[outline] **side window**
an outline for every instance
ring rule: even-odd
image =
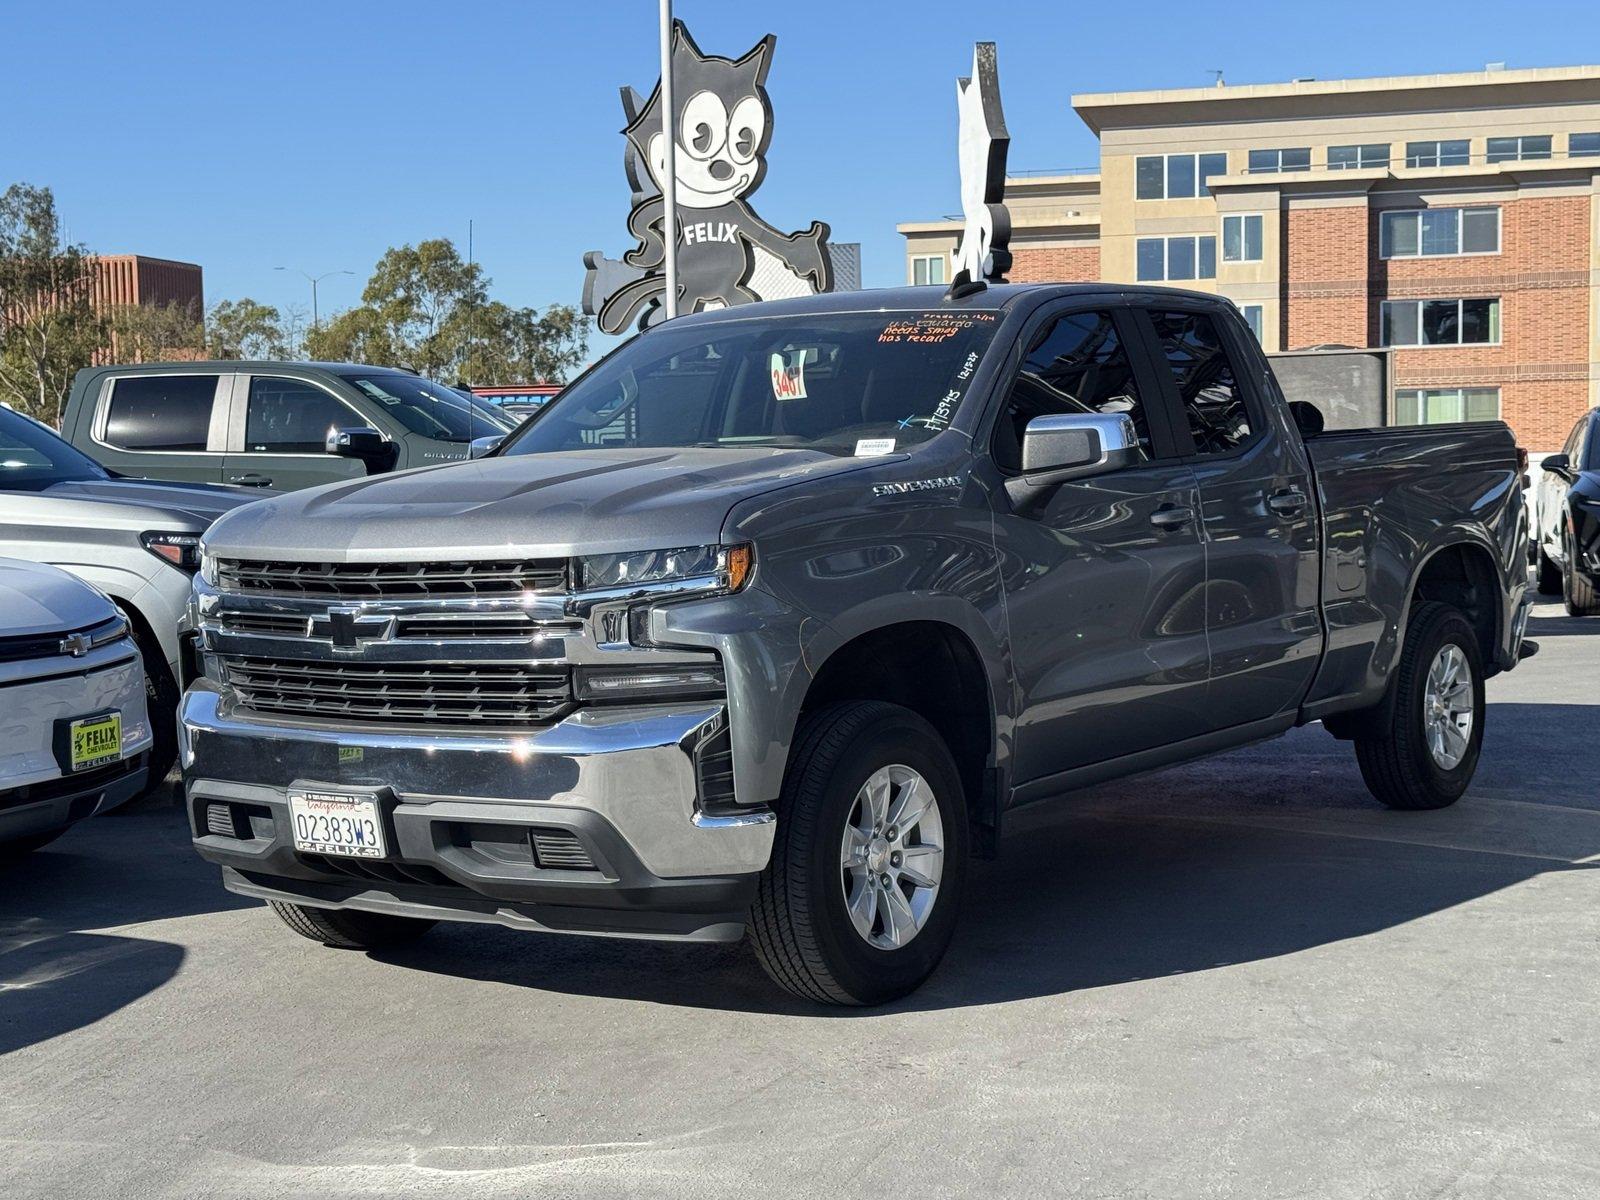
[[[113,447],[135,451],[205,451],[219,376],[215,375],[129,376],[114,380],[104,440]]]
[[[1041,415],[1075,413],[1128,413],[1133,419],[1146,457],[1152,454],[1148,422],[1131,363],[1111,313],[1090,311],[1064,315],[1039,333],[1026,354],[996,430],[995,453],[998,464],[1007,470],[1020,470],[1022,436],[1030,419]]]
[[[1161,351],[1170,369],[1199,454],[1226,453],[1249,439],[1252,429],[1243,393],[1213,317],[1206,313],[1154,311],[1150,313]]]
[[[1589,418],[1586,414],[1573,427],[1563,447],[1563,452],[1567,454],[1575,466],[1579,463],[1576,454],[1579,445],[1583,439],[1584,432],[1589,422]]]
[[[364,423],[349,406],[315,385],[287,378],[257,376],[251,379],[246,412],[245,451],[257,453],[325,453],[326,437],[331,428],[352,426]]]

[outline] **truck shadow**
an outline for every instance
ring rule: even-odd
[[[0,869],[0,1055],[64,1034],[110,1015],[166,984],[180,969],[187,951],[173,942],[98,931],[242,907],[253,903],[224,891],[214,869],[190,850],[187,822],[179,808],[155,806],[127,815],[116,814],[87,821],[47,847]]]
[[[801,1016],[868,1019],[888,1013],[987,1005],[1261,961],[1374,934],[1499,891],[1548,871],[1594,869],[1578,860],[1600,855],[1600,803],[1576,794],[1539,804],[1550,792],[1528,779],[1524,729],[1562,730],[1564,786],[1597,776],[1600,740],[1592,737],[1600,708],[1578,705],[1492,704],[1485,765],[1479,784],[1453,809],[1431,813],[1390,813],[1366,795],[1349,748],[1314,729],[1201,763],[1083,791],[1017,815],[997,861],[973,864],[962,925],[942,966],[920,991],[893,1006],[868,1010],[823,1009],[788,997],[766,980],[748,947],[683,947],[516,934],[497,929],[437,930],[415,947],[384,959],[418,969],[561,993],[610,996],[666,1005]]]

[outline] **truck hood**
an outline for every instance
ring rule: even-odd
[[[717,543],[731,506],[765,492],[884,463],[886,458],[841,458],[814,451],[752,447],[697,449],[603,449],[500,457],[422,468],[290,493],[253,504],[218,520],[205,539],[207,551],[216,556],[304,561],[423,561],[434,558],[552,557]]]
[[[53,484],[40,494],[55,499],[81,499],[133,510],[143,510],[148,526],[182,532],[201,532],[222,514],[261,498],[263,493],[258,489],[235,488],[201,483],[183,483],[114,478],[105,480],[74,480]]]
[[[84,628],[113,618],[117,611],[104,595],[83,581],[52,566],[9,559],[0,559],[0,637],[33,636]]]

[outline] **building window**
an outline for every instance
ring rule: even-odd
[[[1388,168],[1390,161],[1390,144],[1377,144],[1331,146],[1328,151],[1328,166],[1329,170],[1350,169],[1365,169]]]
[[[1223,217],[1222,230],[1223,260],[1229,262],[1259,262],[1263,256],[1263,216],[1259,214],[1242,215],[1227,215]]]
[[[1496,254],[1500,252],[1500,208],[1493,206],[1482,207],[1387,211],[1380,214],[1380,254],[1382,258],[1435,257],[1477,254]]]
[[[1498,298],[1388,301],[1381,305],[1381,344],[1387,346],[1425,346],[1479,344],[1498,344],[1500,340],[1500,302]]]
[[[1600,156],[1600,133],[1574,133],[1569,136],[1569,157]]]
[[[1310,149],[1306,147],[1281,149],[1253,150],[1249,152],[1248,169],[1251,174],[1306,171],[1310,169]]]
[[[1164,238],[1139,238],[1136,247],[1137,280],[1142,281],[1179,281],[1199,279],[1214,279],[1216,275],[1216,238],[1212,236],[1180,236]]]
[[[946,269],[947,259],[944,254],[912,256],[913,283],[918,286],[942,284],[946,282]]]
[[[1245,305],[1241,307],[1241,312],[1246,323],[1259,343],[1262,339],[1263,315],[1263,305]]]
[[[1500,418],[1500,388],[1456,388],[1452,389],[1400,389],[1395,394],[1395,425],[1411,425],[1495,420]]]
[[[1406,148],[1406,166],[1412,168],[1428,168],[1469,164],[1469,140],[1457,140],[1408,142]]]
[[[1492,137],[1487,139],[1487,162],[1492,164],[1500,162],[1550,159],[1552,155],[1552,137],[1548,135],[1521,135],[1523,136]]]
[[[1227,174],[1226,153],[1217,153],[1140,156],[1136,159],[1136,199],[1171,199],[1209,196],[1208,181],[1211,176]]]

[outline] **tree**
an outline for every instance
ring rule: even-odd
[[[566,372],[581,363],[587,351],[588,319],[569,306],[554,305],[542,313],[532,308],[516,309],[488,298],[489,280],[477,264],[464,262],[450,239],[434,239],[386,251],[363,290],[361,305],[340,314],[305,338],[310,357],[403,367],[433,379],[480,384],[564,379]]]
[[[197,315],[191,308],[174,303],[167,305],[125,305],[113,307],[106,315],[112,351],[118,361],[135,363],[198,359],[205,354],[205,331]]]
[[[290,310],[287,316],[274,306],[266,305],[248,298],[235,301],[223,300],[212,306],[206,322],[205,341],[208,356],[215,359],[292,360],[300,357],[305,332],[297,310]]]
[[[107,326],[94,307],[95,266],[82,246],[63,244],[52,191],[18,182],[0,195],[0,399],[48,423],[59,423],[61,404],[74,374],[90,363],[105,343]]]

